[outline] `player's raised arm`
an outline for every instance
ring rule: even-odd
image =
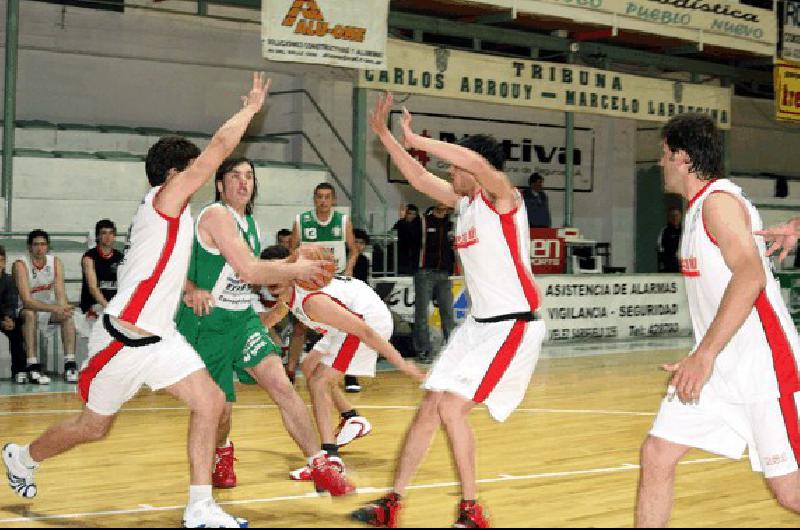
[[[212,176],[223,161],[230,155],[239,143],[253,117],[260,111],[266,99],[271,82],[263,73],[254,72],[251,90],[246,96],[242,96],[242,108],[219,128],[196,160],[183,171],[167,181],[155,200],[155,208],[169,216],[177,216],[194,193]]]
[[[500,200],[515,202],[516,192],[506,175],[500,170],[496,168],[485,158],[476,152],[456,144],[433,139],[416,134],[411,128],[412,118],[410,113],[404,107],[403,112],[402,127],[404,135],[404,143],[406,147],[424,151],[472,174],[481,186],[494,198]]]
[[[414,188],[435,200],[454,207],[458,198],[451,184],[426,170],[417,160],[413,158],[395,138],[389,130],[387,124],[388,114],[393,102],[393,97],[391,93],[380,96],[374,110],[370,115],[369,124],[388,152],[394,164],[403,175]]]

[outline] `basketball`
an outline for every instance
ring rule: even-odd
[[[316,291],[328,285],[332,279],[336,271],[336,266],[332,252],[328,249],[320,246],[312,245],[303,245],[298,250],[298,255],[304,259],[322,261],[324,262],[323,266],[327,273],[324,278],[324,284],[320,287],[309,281],[303,281],[297,280],[296,285],[302,289],[309,291]]]

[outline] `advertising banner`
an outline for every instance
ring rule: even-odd
[[[672,116],[688,112],[701,112],[710,115],[722,129],[730,129],[731,88],[694,84],[639,76],[575,65],[493,56],[389,39],[386,69],[366,69],[359,72],[358,86],[363,88],[536,108],[566,112],[575,112],[666,123]]]
[[[776,117],[781,120],[800,122],[800,65],[794,65],[779,61],[775,66],[775,78],[774,82],[776,103]]]
[[[264,0],[262,4],[262,55],[269,60],[275,61],[309,63],[352,68],[383,68],[385,64],[389,0],[369,0],[369,16],[364,16],[365,3],[361,0]]]
[[[567,270],[567,258],[566,239],[559,233],[561,229],[553,228],[530,228],[531,246],[531,264],[534,275],[547,274],[564,274]]]
[[[792,0],[785,0],[783,8],[782,35],[781,58],[787,61],[792,61],[800,63],[800,1]]]
[[[677,274],[644,274],[640,275],[550,275],[537,277],[536,282],[540,289],[543,303],[540,312],[547,327],[546,342],[552,343],[587,340],[668,337],[692,337],[692,329],[683,277]],[[414,322],[414,290],[412,277],[374,278],[372,285],[394,313],[404,321]],[[463,281],[457,278],[453,282],[455,317],[457,322],[463,322],[469,311],[469,300]],[[432,305],[429,309],[429,324],[438,326],[438,310]]]
[[[563,190],[566,166],[565,128],[560,125],[489,119],[475,117],[415,112],[413,116],[413,129],[424,136],[453,143],[467,136],[478,134],[490,134],[503,145],[506,156],[505,171],[514,186],[527,188],[529,175],[535,171],[543,175],[547,189]],[[574,191],[593,192],[594,150],[594,130],[586,128],[574,128]],[[431,157],[424,151],[412,150],[411,154],[427,169],[435,174],[446,175],[450,163]],[[400,126],[402,115],[401,111],[391,111],[390,116],[390,127],[397,137],[401,137]],[[389,182],[407,182],[393,164],[387,163]]]
[[[499,0],[464,0],[468,3],[485,4],[510,9],[518,13],[531,14],[559,18],[575,22],[608,27],[618,30],[622,29],[695,42],[700,50],[706,45],[746,51],[767,56],[775,56],[777,40],[777,21],[774,11],[744,4],[733,0]]]

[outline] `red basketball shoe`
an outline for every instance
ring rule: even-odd
[[[234,468],[234,447],[232,442],[228,448],[216,448],[215,464],[212,476],[212,483],[215,488],[226,489],[233,488],[237,485],[237,480]]]
[[[398,522],[398,516],[401,509],[400,497],[397,493],[392,492],[351,513],[351,519],[377,527],[397,528]]]
[[[483,512],[483,508],[475,501],[461,501],[459,508],[459,517],[452,527],[457,528],[489,528],[490,524],[488,518]]]
[[[323,455],[315,459],[310,467],[311,478],[315,484],[316,492],[321,493],[327,490],[333,497],[346,495],[355,491],[355,486],[346,479],[344,475],[344,467],[339,458],[335,457],[328,457]]]

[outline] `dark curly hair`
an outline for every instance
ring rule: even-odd
[[[478,134],[464,137],[456,143],[459,145],[469,149],[481,155],[498,171],[502,171],[506,160],[505,153],[501,144],[497,142],[495,138],[490,135],[482,134]]]
[[[688,155],[691,164],[690,171],[696,173],[701,180],[708,180],[724,177],[724,144],[722,134],[711,117],[705,114],[695,113],[686,113],[674,117],[662,128],[661,136],[671,153],[682,150]]]
[[[167,136],[158,140],[148,151],[145,163],[145,168],[148,180],[151,186],[163,185],[170,170],[184,171],[191,161],[200,155],[200,150],[195,144],[183,137],[177,136]]]
[[[259,257],[264,260],[270,260],[285,259],[289,257],[290,253],[288,249],[281,245],[273,245],[263,249]]]
[[[223,180],[225,174],[231,171],[237,166],[243,163],[248,163],[254,175],[253,184],[253,193],[245,208],[245,213],[252,216],[255,201],[258,193],[258,182],[255,176],[255,168],[253,162],[249,159],[245,157],[233,157],[225,160],[218,169],[215,176],[215,201],[219,201],[222,195],[216,185],[217,183]]]

